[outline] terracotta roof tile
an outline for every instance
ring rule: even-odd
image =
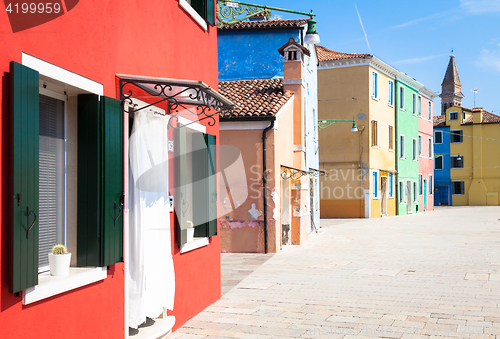
[[[365,58],[371,56],[370,54],[365,54],[345,53],[337,52],[326,48],[322,46],[315,45],[316,53],[318,61],[343,60],[341,59],[363,58]]]
[[[446,126],[446,122],[445,115],[441,115],[437,116],[433,116],[433,126],[436,127],[442,127]]]
[[[482,123],[500,123],[500,116],[493,114],[483,110],[482,113]],[[465,120],[462,124],[463,125],[469,125],[473,124],[473,116],[471,116]],[[473,107],[472,112],[478,112],[482,110],[482,108],[474,108]]]
[[[283,105],[292,97],[292,93],[288,91],[284,91],[283,83],[283,79],[266,79],[262,80],[253,80],[219,81],[219,93],[225,96],[235,104],[234,110],[227,115],[224,115],[225,118],[240,117],[259,117],[272,116],[276,115]]]
[[[308,18],[305,19],[301,18],[302,19],[296,19],[274,20],[265,20],[247,21],[243,21],[233,24],[223,24],[217,28],[220,30],[249,29],[264,28],[272,28],[295,27],[301,27],[307,24]]]

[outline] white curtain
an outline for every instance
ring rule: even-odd
[[[169,117],[154,114],[145,109],[135,113],[132,133],[130,137],[130,215],[129,232],[130,236],[129,283],[129,327],[136,328],[148,318],[156,318],[168,309],[173,310],[175,287],[175,280],[171,249],[170,228],[170,217],[168,195],[168,145],[167,128]]]

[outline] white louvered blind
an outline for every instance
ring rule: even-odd
[[[64,130],[64,102],[50,97],[40,95],[39,124],[39,212],[38,216],[39,222],[39,270],[42,271],[48,267],[48,255],[53,245],[65,242],[65,153]]]

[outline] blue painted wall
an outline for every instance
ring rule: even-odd
[[[442,136],[443,144],[438,144],[434,143],[434,156],[443,155],[443,170],[434,170],[435,179],[434,186],[434,190],[435,195],[434,200],[434,205],[439,206],[442,202],[452,205],[451,185],[450,158],[450,127],[434,127],[434,132],[438,131],[442,131]],[[434,138],[435,141],[435,135]]]
[[[219,81],[237,80],[260,79],[282,78],[284,74],[283,57],[278,53],[278,49],[286,43],[291,36],[298,42],[301,43],[301,32],[297,27],[289,30],[275,30],[263,29],[256,31],[228,30],[219,30],[217,35],[218,49],[218,57]]]

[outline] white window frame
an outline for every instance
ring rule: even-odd
[[[399,87],[399,98],[400,96],[399,108],[404,111],[406,110],[405,107],[405,87],[401,85]]]
[[[456,129],[454,130],[450,130],[450,143],[462,143],[463,141],[463,130],[461,129]],[[455,137],[455,133],[453,132],[458,131],[462,132],[460,134],[462,141],[453,141],[453,140]]]
[[[412,160],[414,161],[418,161],[418,152],[417,148],[418,148],[417,140],[416,138],[412,138]]]
[[[422,157],[422,136],[420,135],[418,135],[418,153],[419,157]]]
[[[462,155],[460,156],[461,160],[462,167],[454,167],[454,162],[456,162],[452,159],[457,158],[459,157],[457,156],[451,156],[450,159],[450,168],[453,169],[463,169],[464,167],[464,158]]]
[[[378,74],[376,71],[372,71],[372,98],[376,100],[378,100]]]
[[[430,100],[428,103],[428,120],[432,120],[432,103]]]
[[[462,183],[464,188],[464,192],[463,194],[461,193],[453,193],[453,185],[452,188],[452,195],[465,195],[465,182],[462,180],[454,180],[456,181],[452,181],[452,185],[456,182],[460,182]]]
[[[451,121],[459,120],[458,119],[458,111],[450,111],[448,116],[448,120]],[[456,114],[456,118],[453,118],[452,120],[452,114]]]
[[[444,159],[443,155],[438,155],[438,156],[434,158],[434,170],[443,170],[444,166]],[[439,159],[437,158],[441,158],[441,168],[439,169],[436,168],[436,159]]]
[[[404,199],[406,195],[404,181],[400,180],[399,183],[398,187],[399,197],[399,202],[400,204],[404,204]]]
[[[415,116],[417,116],[417,95],[416,93],[412,93],[412,114]]]
[[[400,136],[399,145],[400,143],[399,158],[402,159],[406,159],[405,148],[405,135],[401,134]]]
[[[372,139],[371,141],[372,147],[377,148],[381,147],[380,146],[379,144],[378,131],[378,120],[373,119],[371,120],[372,132]],[[375,124],[376,128],[373,128]],[[375,145],[374,143],[375,140]]]
[[[431,174],[429,174],[428,180],[427,182],[429,186],[428,187],[428,195],[433,195],[433,190],[434,192],[433,185],[433,175]]]
[[[388,98],[388,105],[392,107],[394,106],[394,81],[390,79],[388,81],[388,91],[389,89]]]
[[[423,194],[423,176],[420,172],[419,175],[419,180],[418,184],[419,188],[418,193],[419,191],[419,196],[422,196]]]
[[[434,131],[434,144],[443,144],[443,131]],[[435,142],[436,138],[437,140],[436,135],[438,132],[441,136],[441,142],[439,143]]]
[[[199,25],[207,32],[208,26],[206,22],[196,10],[192,7],[190,3],[189,3],[185,0],[178,0],[179,2],[180,7],[182,7],[197,23]]]
[[[107,267],[92,267],[88,268],[70,267],[69,275],[65,277],[50,276],[50,272],[45,272],[38,275],[39,280],[38,285],[29,288],[23,291],[22,300],[22,304],[27,305],[59,294],[65,292],[103,280],[107,278]],[[104,89],[102,84],[89,79],[60,67],[22,52],[22,64],[35,70],[41,75],[81,90],[100,95],[104,95]]]
[[[388,125],[389,139],[388,145],[389,149],[389,151],[394,152],[395,150],[395,146],[394,148],[395,142],[394,136],[395,136],[394,130],[394,126],[392,125]],[[392,141],[392,149],[391,146],[391,139]]]
[[[419,199],[418,190],[417,192],[418,188],[418,183],[415,181],[413,181],[412,190],[413,188],[413,201],[414,203],[418,203],[418,197]]]
[[[428,141],[428,150],[429,154],[428,155],[429,159],[432,159],[433,157],[433,142],[432,138],[429,138]]]

